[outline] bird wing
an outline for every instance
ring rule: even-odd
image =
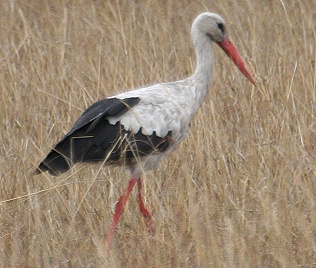
[[[174,87],[164,84],[159,84],[154,86],[124,93],[98,101],[90,106],[79,118],[70,131],[55,147],[40,164],[36,172],[37,174],[47,171],[53,175],[58,175],[68,170],[71,166],[77,162],[94,162],[106,159],[109,163],[113,163],[136,158],[139,156],[144,156],[149,154],[163,152],[167,150],[182,139],[188,128],[190,116],[190,109],[187,109],[184,96],[179,93],[181,88]]]
[[[102,158],[106,151],[117,138],[119,130],[119,126],[111,126],[105,119],[109,116],[120,115],[127,112],[130,108],[138,103],[140,99],[136,97],[121,99],[111,98],[101,100],[91,105],[79,118],[75,123],[73,128],[64,137],[50,152],[38,167],[35,173],[36,174],[47,171],[52,175],[58,175],[68,170],[70,166],[79,161],[87,160],[94,161],[98,158]],[[100,143],[105,148],[100,148]]]
[[[126,113],[119,115],[110,116],[106,119],[113,125],[119,121],[126,131],[132,131],[136,134],[140,129],[144,135],[151,135],[154,133],[160,137],[165,137],[169,131],[172,131],[175,141],[180,140],[182,136],[187,130],[192,114],[192,113],[187,102],[188,97],[183,95],[183,89],[180,82],[175,84],[171,83],[158,84],[147,88],[131,91],[114,96],[120,99],[138,97],[141,101],[133,107]]]
[[[94,121],[94,122],[87,131],[91,130],[102,118],[106,118],[110,116],[119,116],[128,111],[132,107],[139,103],[140,99],[137,97],[132,97],[130,98],[126,98],[122,99],[112,98],[103,99],[96,102],[87,108],[74,124],[73,128],[66,134],[65,138],[71,135],[77,130]]]

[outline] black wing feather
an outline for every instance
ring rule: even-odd
[[[38,174],[42,172],[49,171],[50,174],[56,176],[69,170],[70,166],[79,160],[85,153],[86,148],[90,148],[96,140],[97,145],[101,143],[101,139],[100,135],[102,135],[103,139],[109,136],[113,136],[114,132],[110,129],[104,133],[98,133],[94,130],[99,121],[105,121],[106,118],[110,116],[120,115],[125,113],[132,107],[139,103],[140,98],[135,97],[133,98],[120,99],[114,98],[103,99],[89,106],[75,123],[73,128],[70,131],[55,147],[40,164],[35,173]],[[109,137],[111,141],[114,138]],[[90,134],[86,132],[91,132]],[[95,134],[100,134],[96,136]]]
[[[141,100],[138,98],[129,98],[124,100],[112,99],[107,99],[96,102],[88,108],[76,122],[71,130],[55,147],[40,164],[35,174],[47,171],[52,175],[56,176],[67,171],[71,166],[77,162],[93,162],[102,161],[106,159],[107,163],[125,162],[127,164],[132,163],[138,157],[150,154],[155,151],[161,152],[167,150],[171,143],[172,132],[171,131],[164,137],[157,136],[155,132],[149,136],[142,134],[142,128],[136,133],[125,130],[123,126],[118,121],[115,125],[111,125],[107,119],[110,116],[120,115],[126,113],[129,109],[137,104]]]
[[[96,119],[100,120],[105,117],[112,116],[118,116],[128,111],[128,109],[134,106],[140,102],[140,98],[134,97],[132,98],[121,99],[113,98],[103,99],[93,104],[84,111],[83,113],[75,123],[74,126],[66,136],[71,135],[75,131],[79,129],[93,121],[97,121]]]

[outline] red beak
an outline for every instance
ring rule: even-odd
[[[234,63],[249,81],[254,85],[255,85],[255,81],[253,79],[251,75],[247,70],[245,66],[245,64],[234,45],[231,42],[228,38],[223,38],[225,39],[222,42],[218,42],[218,44],[225,52],[231,59]]]

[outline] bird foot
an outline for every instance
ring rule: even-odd
[[[148,217],[144,216],[144,221],[147,228],[147,230],[150,236],[153,237],[155,234],[155,226],[153,221],[151,215]]]

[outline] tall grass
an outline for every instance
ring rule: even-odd
[[[311,267],[316,264],[316,51],[316,1],[132,1],[33,1],[2,1],[0,11],[1,28],[0,33],[0,118],[1,122],[0,141],[0,267],[298,267]],[[156,233],[150,237],[138,210],[136,194],[132,195],[120,222],[113,245],[106,256],[101,250],[110,224],[115,202],[129,180],[123,169],[80,165],[60,177],[54,178],[46,174],[33,177],[32,172],[50,149],[71,127],[76,118],[94,101],[122,91],[164,81],[172,81],[190,75],[194,69],[195,58],[190,39],[191,22],[197,14],[205,11],[217,12],[226,18],[231,38],[257,79],[259,87],[253,88],[220,50],[215,47],[216,59],[214,77],[208,98],[193,122],[190,135],[158,170],[144,174],[146,201],[154,216]]]

